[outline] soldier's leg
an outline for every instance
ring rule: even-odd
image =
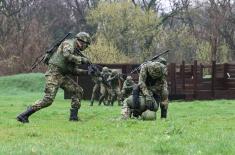
[[[91,101],[90,106],[93,106],[94,100],[96,93],[99,88],[99,85],[97,84],[95,84],[92,91]]]
[[[112,92],[111,88],[108,88],[107,86],[106,91],[107,89],[106,94],[106,98],[105,96],[106,102],[105,100],[106,104],[105,103],[103,103],[107,106],[111,105],[112,96]]]
[[[167,118],[168,103],[168,94],[167,85],[164,84],[161,92],[161,100],[160,104],[161,112],[161,118]]]
[[[116,94],[117,92],[117,98],[119,107],[120,106],[122,106],[122,94],[119,88],[118,87]]]
[[[102,84],[101,83],[100,91],[101,95],[99,99],[99,104],[97,105],[101,105],[101,104],[104,100],[106,96],[106,90],[104,85]]]
[[[115,89],[112,89],[111,92],[111,104],[109,105],[113,106],[114,103],[117,95],[116,96],[116,92]]]
[[[123,102],[123,105],[121,109],[121,115],[122,119],[127,119],[131,117],[131,110],[129,105],[128,102],[131,102],[130,98],[126,98]]]
[[[54,100],[55,97],[59,87],[63,79],[63,76],[61,75],[45,75],[46,81],[45,91],[44,89],[45,94],[42,100],[40,100],[36,101],[34,105],[30,106],[26,111],[22,113],[18,116],[17,115],[17,120],[23,123],[28,123],[28,117],[37,111],[43,108],[50,106]]]
[[[68,120],[72,121],[76,121],[80,120],[78,118],[78,110],[80,109],[81,103],[80,104],[83,94],[83,90],[74,80],[69,77],[66,77],[64,81],[61,85],[61,88],[71,93],[71,104],[70,115],[70,119]]]

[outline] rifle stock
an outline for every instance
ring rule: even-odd
[[[66,34],[63,38],[59,40],[55,43],[47,50],[46,50],[45,54],[43,54],[36,58],[36,60],[34,62],[31,67],[31,71],[37,67],[42,61],[46,64],[48,64],[48,62],[51,56],[59,46],[68,36],[72,34],[71,32],[70,32]]]

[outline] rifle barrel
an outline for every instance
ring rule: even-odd
[[[167,50],[159,54],[154,56],[151,60],[146,61],[131,71],[131,74],[135,72],[140,69],[140,67],[144,64],[149,61],[152,61],[157,59],[161,56],[169,52],[171,50]]]

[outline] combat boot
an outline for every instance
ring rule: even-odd
[[[29,123],[28,117],[37,111],[31,108],[33,107],[29,107],[26,111],[17,116],[17,120],[22,123]]]
[[[78,108],[71,108],[70,111],[70,119],[68,120],[73,121],[78,121],[79,120],[78,117]]]
[[[99,98],[99,102],[98,105],[100,106],[104,99],[104,96],[102,96]]]
[[[163,108],[161,108],[161,118],[167,118],[167,109]]]
[[[118,104],[118,106],[122,106],[123,105],[121,101],[119,99]]]
[[[90,106],[93,106],[94,100],[92,100],[91,99]]]

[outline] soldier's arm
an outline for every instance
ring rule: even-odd
[[[118,76],[122,83],[124,80],[122,76],[122,74],[118,73]]]
[[[139,75],[139,81],[138,85],[139,85],[141,90],[143,94],[143,95],[147,96],[151,96],[151,95],[148,89],[147,88],[146,84],[147,74],[147,66],[145,65],[142,67],[141,68]]]
[[[111,81],[117,78],[118,76],[119,75],[112,76],[110,75],[108,79],[107,80],[107,81]]]
[[[123,89],[128,89],[133,88],[134,84],[130,83],[132,84],[128,84],[127,81],[124,81],[123,85]]]
[[[74,74],[77,75],[87,75],[88,74],[88,70],[80,69],[77,67],[74,69]]]
[[[62,48],[63,56],[70,61],[74,62],[76,64],[81,64],[83,63],[85,58],[84,58],[80,56],[75,55],[73,52],[74,50],[72,45],[66,42],[63,42],[62,44]]]
[[[127,85],[125,80],[123,84],[122,90],[126,89]]]

